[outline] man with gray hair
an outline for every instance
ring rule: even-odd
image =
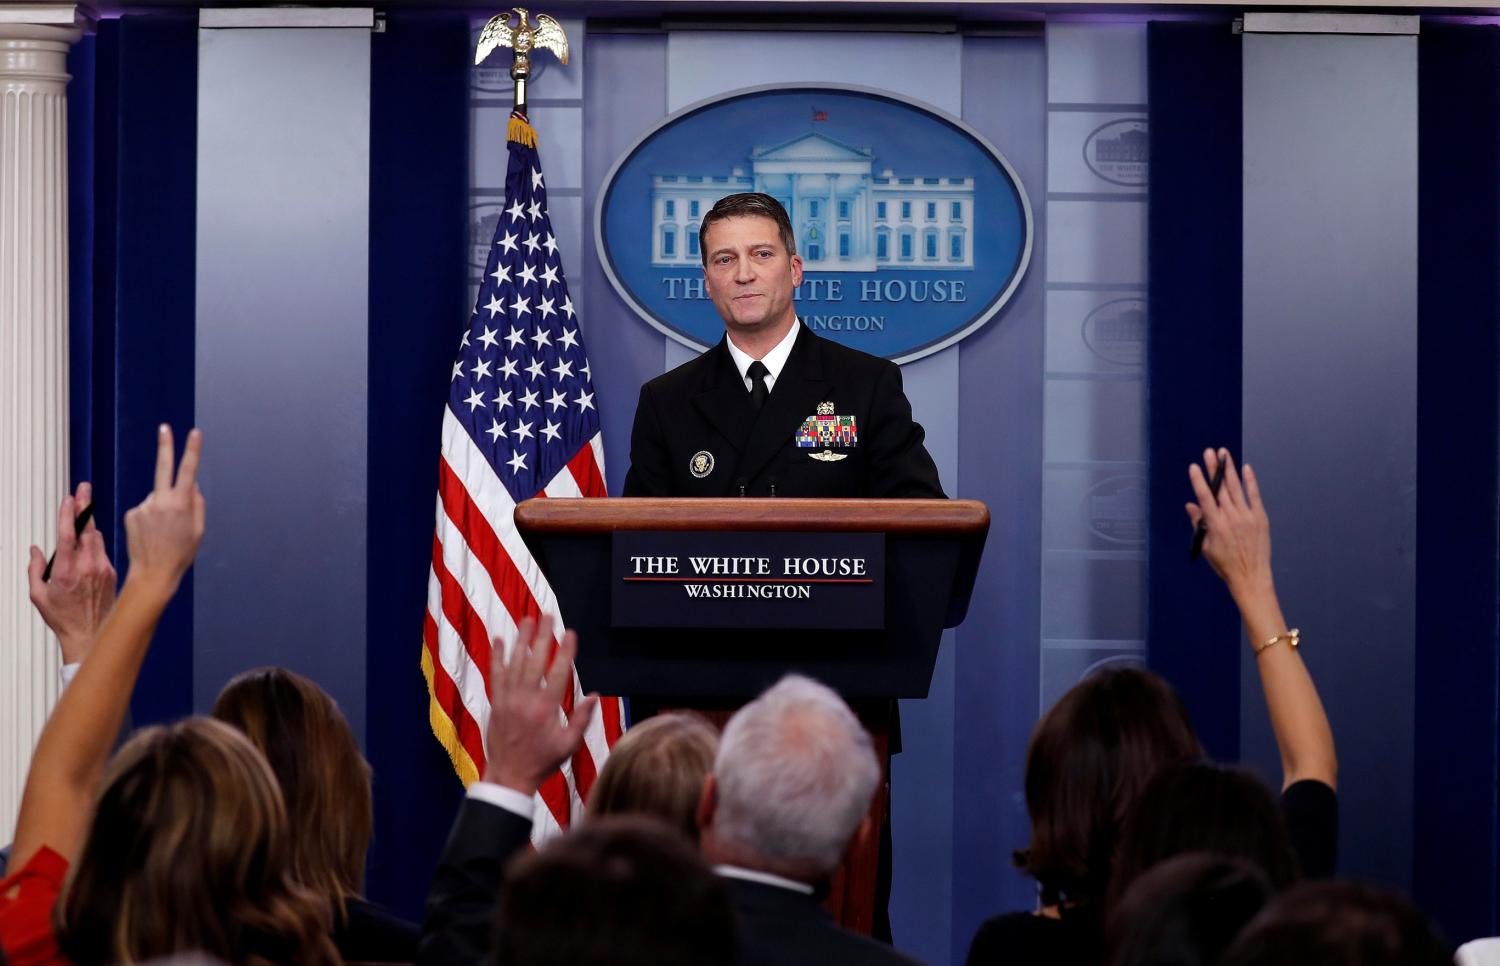
[[[698,813],[703,853],[729,885],[739,925],[741,966],[764,964],[873,964],[877,966],[911,966],[915,961],[887,946],[839,927],[821,907],[813,889],[834,871],[855,840],[873,833],[868,811],[882,774],[868,734],[841,698],[825,685],[791,674],[732,716],[723,733],[712,773],[706,781]]]

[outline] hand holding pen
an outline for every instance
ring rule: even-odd
[[[102,535],[93,521],[92,486],[85,481],[79,485],[75,495],[63,498],[58,510],[56,550],[50,560],[45,560],[40,547],[31,546],[28,579],[31,601],[44,621],[58,636],[65,663],[77,663],[86,656],[114,602],[116,586],[116,574],[105,548]]]

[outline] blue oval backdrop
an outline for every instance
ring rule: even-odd
[[[799,85],[748,89],[693,105],[665,119],[627,150],[610,172],[596,210],[596,238],[602,264],[616,291],[646,321],[682,343],[701,349],[720,340],[724,327],[704,288],[697,234],[701,218],[720,197],[742,191],[763,191],[780,199],[791,216],[806,276],[795,297],[799,315],[815,332],[868,352],[906,363],[957,342],[993,318],[1013,295],[1030,259],[1033,215],[1025,192],[1009,163],[991,144],[961,121],[876,91],[827,86]]]

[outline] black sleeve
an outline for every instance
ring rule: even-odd
[[[629,497],[660,497],[670,495],[670,458],[648,383],[642,386],[634,419],[631,436],[630,464],[621,495]]]
[[[490,803],[466,797],[437,867],[427,901],[416,963],[437,966],[459,963],[478,963],[488,961],[496,902],[507,862],[527,847],[531,829],[531,821]]]
[[[965,966],[982,966],[1000,961],[1002,954],[1000,934],[1004,931],[996,927],[996,919],[990,919],[981,924],[971,942],[965,962]]]
[[[1102,933],[1095,916],[1083,910],[1065,913],[1062,919],[1046,917],[1026,912],[1013,912],[994,916],[981,925],[971,944],[965,966],[1097,966],[1105,959]]]
[[[994,916],[982,923],[972,940],[965,963],[969,966],[995,966],[999,964],[1028,963],[1034,961],[1036,953],[1035,926],[1040,925],[1044,927],[1055,922],[1024,912],[1015,912]]]
[[[879,498],[945,498],[936,466],[925,446],[925,430],[913,419],[910,401],[905,397],[900,368],[888,362],[881,371],[873,397],[871,418],[873,435],[870,441],[870,495]]]
[[[1335,873],[1338,844],[1338,802],[1335,790],[1321,781],[1309,779],[1296,782],[1282,792],[1282,806],[1290,839],[1304,878],[1311,879],[1332,877]]]
[[[373,962],[410,962],[415,959],[421,928],[415,923],[399,918],[371,903],[357,898],[346,899],[344,916],[335,918],[333,941],[344,963]]]

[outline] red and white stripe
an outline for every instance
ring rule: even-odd
[[[556,643],[565,625],[553,592],[513,523],[514,499],[450,409],[445,409],[437,506],[424,641],[432,666],[432,699],[437,710],[450,721],[460,747],[474,767],[469,780],[484,773],[484,732],[489,713],[488,688],[491,642],[500,642],[509,657],[521,619],[536,615],[552,627]],[[593,781],[621,730],[620,700],[607,697],[586,729],[583,748],[538,791],[533,837],[538,842],[568,827],[580,815]],[[601,441],[598,433],[538,495],[556,498],[606,495]],[[559,715],[565,717],[584,693],[575,673]]]

